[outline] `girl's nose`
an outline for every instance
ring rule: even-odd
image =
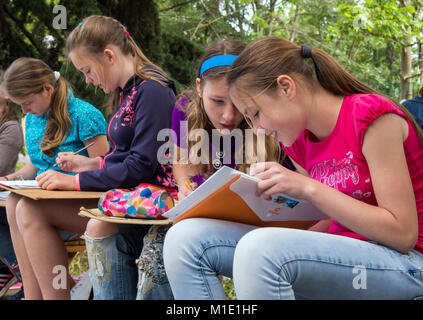
[[[222,116],[223,118],[226,122],[231,122],[234,120],[237,110],[232,103],[229,103],[225,108]]]

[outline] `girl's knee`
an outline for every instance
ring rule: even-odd
[[[118,232],[118,229],[115,224],[95,219],[90,219],[87,225],[85,233],[86,236],[92,238],[100,238],[107,237],[114,234]]]
[[[10,193],[6,201],[6,212],[9,225],[13,227],[16,223],[16,208],[18,203],[22,198],[23,197],[13,193]]]
[[[42,222],[43,215],[37,215],[38,211],[32,202],[36,201],[25,197],[23,197],[17,202],[14,213],[14,218],[18,227],[20,231],[24,230],[31,226],[33,226]],[[9,214],[8,217],[9,220]]]
[[[207,230],[211,230],[207,226],[207,220],[201,219],[187,219],[179,222],[168,230],[166,234],[164,243],[164,247],[168,247],[172,251],[181,247],[182,244],[188,245],[197,243],[202,240],[206,238]]]

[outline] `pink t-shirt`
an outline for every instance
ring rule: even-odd
[[[291,147],[282,147],[290,157],[307,171],[312,178],[338,190],[350,196],[372,205],[377,205],[369,170],[367,163],[362,152],[362,148],[365,131],[380,115],[387,113],[395,113],[405,118],[404,114],[399,108],[383,97],[372,94],[355,94],[344,98],[335,128],[327,138],[319,142],[312,141],[308,130],[304,130]],[[407,119],[409,126],[409,134],[404,144],[404,149],[416,200],[419,229],[418,239],[415,249],[423,253],[423,148],[420,143],[416,131]],[[328,231],[330,233],[365,240],[369,240],[354,232],[332,219],[332,223]]]

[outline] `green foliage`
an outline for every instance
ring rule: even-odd
[[[161,65],[178,84],[178,93],[182,90],[184,86],[189,86],[195,78],[196,69],[198,64],[198,61],[203,51],[201,47],[195,43],[190,41],[184,37],[174,33],[164,33],[162,36],[162,41],[163,45],[162,49],[163,53],[162,61]]]
[[[405,78],[417,91],[420,86],[417,77],[412,77],[418,73],[417,42],[421,40],[423,27],[422,10],[423,0],[218,0],[165,0],[161,1],[145,0],[139,1],[121,0],[4,0],[0,6],[0,65],[5,69],[9,63],[20,56],[31,56],[41,58],[63,74],[72,84],[78,97],[86,100],[98,107],[102,108],[107,98],[102,91],[86,85],[83,77],[65,60],[64,43],[67,34],[85,17],[92,14],[110,15],[123,23],[148,57],[163,68],[176,81],[179,91],[192,83],[199,58],[204,49],[215,41],[225,39],[237,39],[249,41],[261,36],[277,35],[298,43],[303,43],[323,49],[333,56],[350,72],[361,80],[383,93],[399,99],[404,89]],[[52,28],[53,13],[52,8],[59,3],[67,8],[68,30],[56,30]],[[401,54],[405,46],[411,46],[411,71],[404,75]],[[51,46],[46,46],[46,35],[52,36]]]

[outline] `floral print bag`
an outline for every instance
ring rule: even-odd
[[[177,196],[177,189],[161,187],[146,183],[142,183],[137,188],[132,190],[124,189],[113,189],[104,193],[99,200],[98,206],[101,212],[108,216],[130,218],[153,219],[167,219],[161,215],[174,207]]]

